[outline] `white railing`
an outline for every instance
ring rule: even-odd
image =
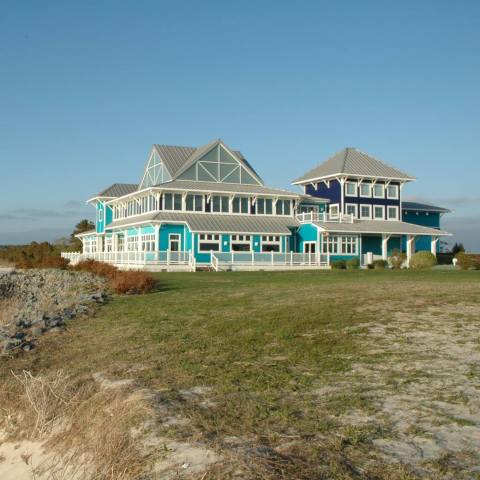
[[[194,254],[193,251],[189,251],[189,262],[190,270],[193,272],[197,271],[196,270],[196,259]]]
[[[354,223],[354,218],[352,214],[342,214],[344,213],[333,215],[331,213],[323,212],[304,212],[296,215],[297,220],[301,223],[326,222]]]
[[[211,253],[211,265],[214,270],[217,271],[226,266],[287,266],[308,266],[329,267],[329,258],[328,254],[285,252],[286,253],[274,252],[220,252]]]
[[[84,260],[90,259],[113,264],[128,265],[192,265],[190,252],[186,251],[172,251],[168,250],[166,251],[145,252],[141,251],[111,252],[96,252],[92,253],[62,252],[61,256],[69,260],[72,265],[76,264]]]

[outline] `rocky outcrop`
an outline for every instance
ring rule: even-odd
[[[63,270],[29,270],[27,271],[15,271],[0,273],[0,355],[9,354],[19,350],[28,351],[35,347],[37,337],[45,333],[62,330],[65,326],[67,321],[89,312],[94,305],[103,303],[107,298],[107,286],[105,281],[88,273]]]

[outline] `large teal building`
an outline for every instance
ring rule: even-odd
[[[233,150],[220,140],[216,140],[199,148],[162,145],[153,145],[139,184],[114,184],[87,201],[96,208],[96,230],[78,235],[83,244],[83,252],[63,255],[75,262],[88,257],[112,263],[124,268],[142,268],[154,270],[193,270],[205,268],[239,270],[313,268],[328,268],[333,260],[357,257],[363,267],[377,258],[387,259],[394,249],[404,249],[409,259],[416,249],[437,252],[439,237],[449,234],[440,229],[440,217],[449,210],[428,205],[402,201],[403,187],[412,177],[356,149],[347,148],[292,182],[302,187],[303,193],[268,187],[240,151]]]

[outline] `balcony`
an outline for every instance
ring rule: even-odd
[[[333,215],[329,213],[325,212],[318,213],[312,212],[302,213],[296,215],[297,220],[302,224],[306,223],[323,222],[349,223],[354,223],[354,218],[352,214],[337,214]]]

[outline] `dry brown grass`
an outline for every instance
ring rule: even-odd
[[[46,473],[56,479],[79,478],[83,480],[122,480],[137,478],[144,470],[149,461],[148,455],[142,452],[141,437],[138,426],[143,424],[151,412],[148,403],[140,395],[130,392],[124,388],[101,388],[91,377],[74,379],[59,371],[43,376],[34,376],[29,371],[13,374],[15,381],[10,386],[10,407],[4,419],[3,429],[11,440],[20,440],[26,438],[42,442],[50,453],[48,461],[43,464],[36,473],[40,475]]]

